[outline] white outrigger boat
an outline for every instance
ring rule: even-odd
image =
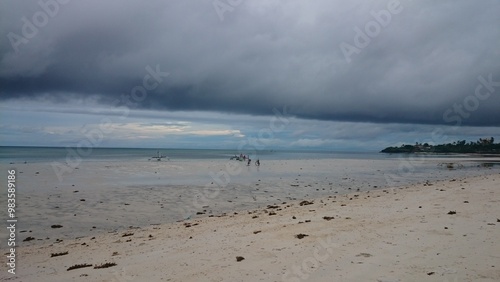
[[[155,159],[158,161],[161,161],[162,158],[167,158],[168,161],[168,157],[164,155],[160,155],[160,153],[161,152],[157,151],[157,155],[150,158]]]

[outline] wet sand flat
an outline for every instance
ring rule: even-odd
[[[178,160],[164,161],[130,160],[126,161],[106,160],[83,161],[80,165],[58,177],[51,162],[0,164],[2,171],[14,168],[17,172],[17,200],[19,223],[19,239],[23,240],[29,236],[36,238],[37,243],[53,240],[55,231],[59,240],[123,230],[131,226],[146,227],[152,224],[171,223],[180,220],[199,218],[222,213],[262,208],[275,203],[380,189],[443,179],[489,174],[498,170],[498,166],[486,167],[477,162],[472,162],[466,158],[454,159],[445,158],[437,159],[411,157],[399,159],[333,159],[263,160],[260,168],[254,165],[248,166],[243,162],[224,160]],[[449,169],[443,163],[454,162],[454,169]],[[1,193],[0,202],[6,202],[6,194]],[[51,225],[63,225],[60,229],[52,230]],[[0,230],[0,237],[8,236],[5,230]],[[0,179],[3,184],[6,180],[4,174]]]

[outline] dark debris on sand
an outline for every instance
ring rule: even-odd
[[[312,205],[313,203],[314,202],[310,201],[305,200],[299,203],[300,206],[308,205]]]
[[[51,257],[54,257],[66,255],[70,252],[67,251],[66,252],[52,253],[51,252]]]
[[[82,264],[76,264],[72,266],[71,266],[66,270],[68,271],[81,268],[90,267],[92,266],[92,264],[88,264],[84,263]]]
[[[115,263],[111,263],[107,262],[109,263],[102,263],[104,264],[94,266],[94,269],[98,269],[107,268],[118,265]]]
[[[306,237],[310,235],[300,233],[300,234],[295,235],[295,237],[299,239],[304,239],[302,238]]]
[[[35,238],[30,236],[25,239],[22,241],[25,242],[35,240]]]

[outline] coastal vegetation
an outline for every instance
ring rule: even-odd
[[[500,143],[494,143],[495,139],[492,137],[488,138],[481,138],[477,141],[469,141],[463,140],[445,144],[433,145],[426,143],[420,143],[416,142],[415,145],[403,144],[398,147],[387,147],[380,152],[385,153],[455,153],[466,153],[489,154],[500,154]]]

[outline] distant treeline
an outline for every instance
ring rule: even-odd
[[[418,143],[418,142],[414,145],[406,145],[404,144],[399,147],[387,147],[380,152],[385,153],[417,153],[421,152],[442,153],[477,153],[500,154],[500,143],[495,144],[493,136],[490,138],[480,139],[476,142],[472,141],[468,142],[466,140],[458,141],[452,143],[436,145],[430,145],[427,143]]]

